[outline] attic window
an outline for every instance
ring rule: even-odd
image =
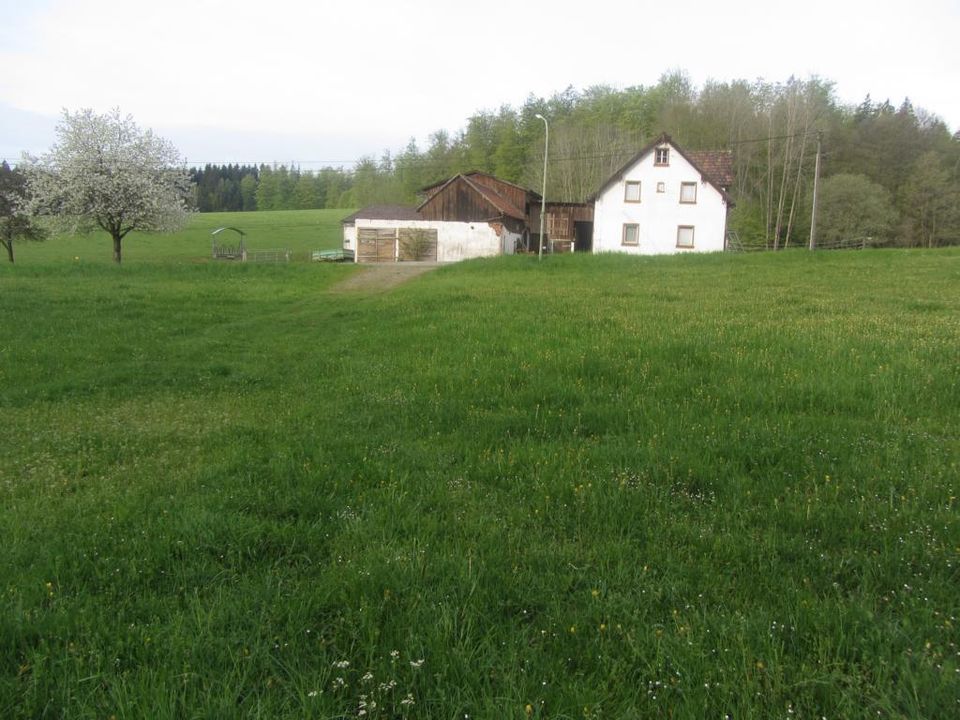
[[[641,185],[640,181],[625,181],[625,191],[624,202],[639,203],[641,199]]]
[[[655,165],[660,166],[669,166],[669,147],[659,147],[655,149]]]
[[[680,203],[687,204],[695,204],[697,201],[697,184],[694,182],[681,182]]]

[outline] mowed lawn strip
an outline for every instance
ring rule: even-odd
[[[0,712],[5,716],[432,717],[953,717],[960,708],[957,483],[960,452],[960,252],[945,250],[652,258],[595,257],[501,258],[443,267],[385,293],[331,293],[352,266],[143,263],[140,267],[39,262],[0,273],[0,286],[15,308],[0,327],[0,409],[5,419],[0,468],[3,609],[0,613]]]

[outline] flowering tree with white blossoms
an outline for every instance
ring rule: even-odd
[[[30,209],[34,215],[52,215],[61,219],[70,233],[100,227],[113,238],[113,260],[120,264],[122,239],[131,231],[172,232],[184,227],[190,213],[191,184],[183,162],[176,148],[166,140],[138,127],[131,116],[122,116],[118,108],[102,116],[86,108],[72,114],[66,110],[57,129],[57,141],[48,153],[39,158],[26,157],[24,163],[30,190]]]

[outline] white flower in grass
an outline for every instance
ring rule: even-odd
[[[419,669],[424,663],[424,659],[421,658],[421,659],[413,661],[410,661],[410,666],[415,669]]]

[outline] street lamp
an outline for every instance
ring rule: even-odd
[[[534,116],[543,121],[545,125],[545,140],[544,159],[543,182],[541,203],[540,226],[538,254],[538,261],[542,260],[545,214],[545,203],[547,172],[547,166],[549,143],[549,125],[547,119],[539,113]]]

